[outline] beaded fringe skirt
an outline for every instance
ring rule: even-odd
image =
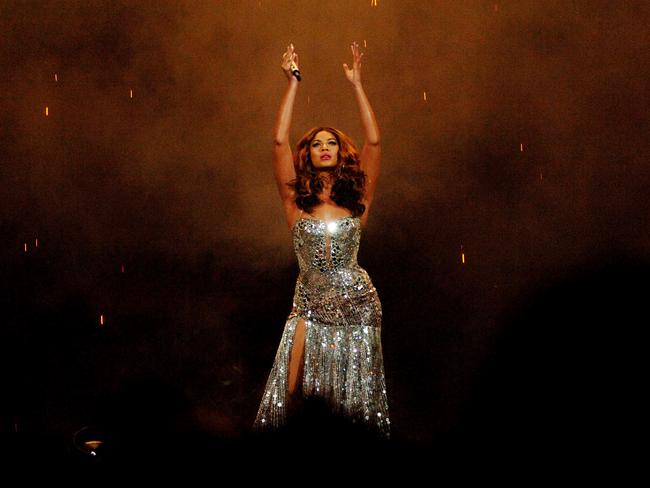
[[[324,402],[334,415],[342,416],[354,423],[359,423],[382,438],[390,438],[390,428],[380,333],[381,327],[364,325],[322,325],[310,318],[305,318],[305,341],[302,392],[304,398],[314,397]],[[255,432],[273,431],[287,424],[288,383],[289,363],[297,324],[302,316],[293,311],[287,319],[274,362],[265,387],[253,428]]]

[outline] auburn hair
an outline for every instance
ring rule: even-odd
[[[294,154],[294,166],[297,177],[286,184],[294,190],[296,206],[309,213],[318,205],[324,202],[318,197],[322,192],[326,180],[326,176],[314,168],[310,156],[310,149],[312,141],[320,131],[326,131],[332,133],[336,139],[339,147],[337,165],[333,170],[334,180],[332,184],[330,197],[339,206],[349,209],[354,217],[361,216],[365,211],[365,206],[362,202],[365,188],[366,174],[361,168],[359,154],[352,140],[342,132],[330,127],[314,127],[307,132],[296,145],[296,150]]]

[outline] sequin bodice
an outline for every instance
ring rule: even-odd
[[[298,260],[301,273],[317,270],[322,273],[339,269],[354,267],[357,263],[357,255],[360,239],[361,230],[359,218],[348,216],[330,222],[309,218],[300,218],[294,225],[294,247]]]
[[[357,260],[361,231],[361,223],[358,217],[347,216],[330,222],[308,218],[300,218],[293,227],[294,247],[298,260],[300,269],[294,296],[292,313],[299,314],[317,321],[323,325],[339,325],[343,322],[371,325],[380,323],[381,305],[376,295],[376,291],[366,271],[358,265]]]

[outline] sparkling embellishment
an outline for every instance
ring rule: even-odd
[[[316,396],[327,401],[332,411],[363,423],[385,437],[390,437],[390,432],[380,333],[382,318],[381,304],[377,292],[365,270],[357,264],[357,256],[361,232],[360,218],[349,216],[330,222],[309,218],[300,218],[293,226],[293,243],[300,270],[292,303],[293,307],[286,321],[283,333],[254,424],[254,429],[274,429],[286,423],[286,402],[288,398],[288,372],[295,331],[299,321],[304,318],[306,326],[302,391],[305,396]]]

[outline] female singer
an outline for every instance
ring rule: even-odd
[[[361,82],[361,59],[363,55],[356,42],[351,45],[353,67],[343,64],[344,72],[352,87],[358,103],[365,140],[360,155],[351,139],[339,130],[331,127],[314,127],[303,136],[292,153],[289,141],[290,126],[294,102],[299,85],[298,56],[291,43],[283,56],[281,67],[287,78],[288,85],[277,115],[274,131],[273,158],[274,173],[300,269],[293,299],[293,306],[287,320],[254,424],[254,430],[274,430],[284,425],[307,398],[316,398],[327,406],[331,412],[366,427],[383,438],[390,437],[390,430],[381,341],[382,308],[377,292],[367,272],[356,263],[362,228],[366,226],[380,170],[380,133],[375,117]]]

